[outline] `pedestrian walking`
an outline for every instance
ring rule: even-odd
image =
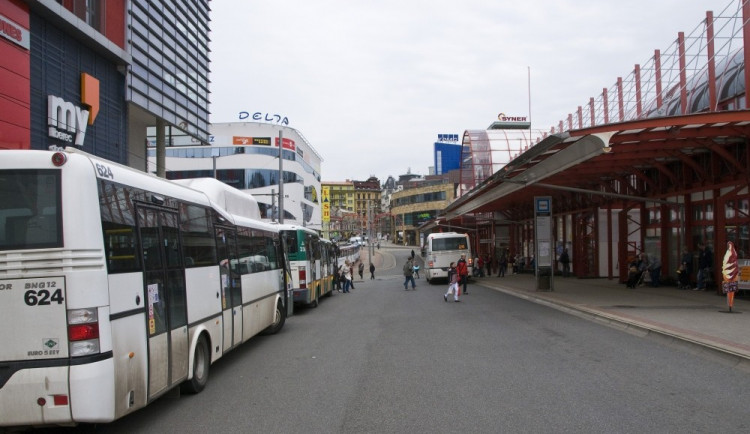
[[[413,275],[414,272],[412,259],[410,256],[403,267],[403,273],[405,277],[404,286],[405,290],[408,290],[408,285],[411,281],[412,290],[415,290],[416,284],[415,286],[415,281]]]
[[[569,257],[567,248],[563,248],[563,251],[561,252],[559,260],[562,265],[562,276],[564,277],[568,277],[570,273],[570,259]]]
[[[498,277],[504,277],[507,269],[507,257],[503,254],[502,254],[498,262]]]
[[[358,268],[358,272],[361,280],[363,280],[364,266],[363,262],[360,262]]]
[[[456,267],[459,277],[459,281],[463,286],[463,295],[468,293],[467,289],[467,285],[469,274],[468,268],[466,260],[466,255],[462,253],[460,258],[457,262]]]
[[[448,291],[444,295],[444,301],[447,302],[449,295],[453,295],[454,302],[459,302],[459,295],[460,291],[458,283],[459,279],[458,273],[456,269],[456,265],[455,262],[451,262],[449,267],[448,276],[449,284]]]
[[[351,271],[351,265],[347,259],[341,267],[340,273],[343,278],[343,293],[349,293],[352,282]]]
[[[375,270],[375,267],[373,263],[370,263],[369,269],[371,274],[371,280],[374,280],[375,278],[374,274]]]
[[[414,274],[418,280],[420,278],[419,274],[420,266],[415,264],[413,265],[414,273]]]
[[[486,255],[485,259],[486,273],[487,276],[490,277],[492,276],[493,261],[493,257],[490,255]]]
[[[415,253],[413,249],[411,251],[411,258],[413,261],[415,257]]]
[[[350,289],[355,289],[354,282],[354,275],[355,277],[354,270],[354,263],[352,262],[353,263],[349,263],[349,267],[350,285]]]

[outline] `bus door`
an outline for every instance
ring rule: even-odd
[[[318,274],[319,261],[316,260],[318,244],[316,239],[315,239],[310,235],[305,235],[305,242],[308,274],[308,283],[307,287],[310,288],[310,300],[315,303],[318,300],[320,292],[320,283],[318,279],[319,273]]]
[[[178,214],[174,211],[147,207],[138,207],[138,229],[142,249],[144,273],[144,298],[146,305],[148,348],[148,395],[150,399],[187,378],[188,370],[189,348],[186,305],[186,295],[183,260],[178,227]]]
[[[242,342],[242,327],[243,321],[241,275],[247,274],[252,270],[243,270],[242,267],[251,267],[252,263],[238,261],[236,238],[236,230],[217,226],[216,233],[217,254],[220,259],[220,271],[223,319],[223,348],[227,350]]]

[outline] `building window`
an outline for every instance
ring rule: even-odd
[[[105,23],[104,19],[106,6],[106,2],[98,0],[58,0],[57,2],[80,19],[102,34],[105,32],[104,23]]]

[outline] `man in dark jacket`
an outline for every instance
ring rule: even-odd
[[[412,259],[413,258],[409,257],[403,267],[403,273],[405,277],[404,286],[405,290],[408,290],[408,285],[411,281],[412,290],[415,290],[415,283],[413,275],[414,272]]]
[[[697,290],[707,290],[707,283],[710,281],[713,264],[713,254],[709,246],[706,245],[700,242],[698,246],[700,250],[698,259]]]

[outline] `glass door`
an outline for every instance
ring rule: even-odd
[[[144,278],[144,298],[146,302],[146,310],[148,345],[148,354],[149,399],[155,397],[163,391],[187,378],[189,350],[187,323],[187,313],[184,268],[179,233],[177,212],[146,207],[138,207],[138,228],[142,250]]]

